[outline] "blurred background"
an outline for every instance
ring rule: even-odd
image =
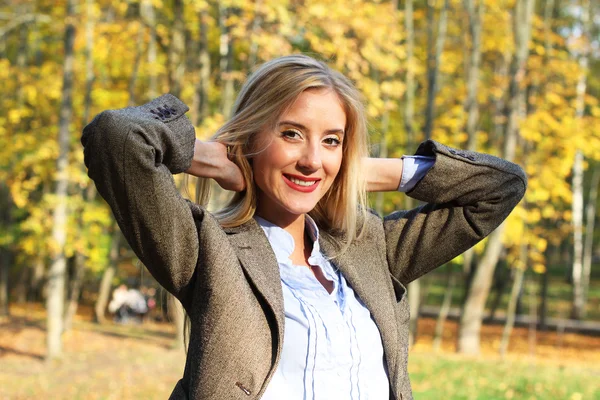
[[[530,180],[526,196],[506,222],[478,246],[409,286],[412,340],[409,364],[415,399],[600,399],[600,257],[597,209],[600,177],[600,8],[597,0],[328,0],[206,0],[5,0],[0,3],[0,341],[0,399],[165,399],[182,374],[185,356],[181,336],[181,314],[128,248],[109,210],[87,176],[79,139],[83,128],[99,111],[143,103],[170,91],[190,106],[189,116],[200,139],[208,137],[228,118],[239,86],[258,63],[289,53],[304,53],[321,59],[351,78],[364,95],[370,123],[372,155],[388,158],[413,153],[420,141],[430,137],[451,146],[492,153],[523,165]],[[417,205],[403,194],[388,193],[371,197],[372,207],[382,214]],[[189,188],[176,176],[183,193]],[[213,206],[223,202],[218,193]]]

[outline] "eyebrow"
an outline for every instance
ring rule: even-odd
[[[297,122],[286,120],[282,121],[281,121],[277,124],[278,126],[285,125],[289,125],[305,131],[306,131],[310,130],[305,126]],[[330,129],[325,131],[326,134],[339,134],[344,135],[345,133],[344,129],[337,129],[333,128],[335,129]]]

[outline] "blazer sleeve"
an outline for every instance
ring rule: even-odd
[[[192,123],[183,115],[189,109],[173,95],[164,95],[143,106],[105,111],[96,116],[92,122],[84,128],[81,140],[84,147],[84,160],[90,178],[94,181],[99,192],[109,205],[121,230],[135,253],[161,285],[184,303],[195,269],[198,257],[199,241],[194,219],[188,203],[179,193],[172,175],[182,172],[190,167],[194,153],[195,133]]]
[[[523,170],[518,165],[491,155],[453,149],[431,140],[420,144],[416,155],[435,156],[435,163],[419,183],[407,194],[411,197],[427,203],[412,210],[396,212],[384,218],[384,227],[386,238],[386,251],[390,273],[405,285],[412,281],[449,261],[471,247],[484,238],[502,223],[522,198],[526,190],[527,180]]]

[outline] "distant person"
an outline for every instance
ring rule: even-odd
[[[142,106],[102,112],[84,130],[82,139],[88,173],[110,206],[129,244],[157,280],[180,300],[190,318],[191,330],[184,374],[171,394],[171,399],[265,399],[269,400],[332,399],[412,399],[407,369],[409,313],[405,285],[457,256],[490,234],[509,214],[525,193],[526,177],[519,166],[490,155],[453,149],[432,140],[421,143],[415,155],[392,159],[368,159],[366,115],[358,91],[346,77],[308,56],[294,55],[274,59],[259,67],[243,85],[235,104],[232,118],[206,143],[196,139],[193,125],[184,115],[188,107],[172,95],[164,95]],[[236,192],[228,205],[214,213],[181,197],[171,175],[183,172],[215,181],[225,189]],[[413,210],[396,212],[382,219],[368,210],[366,191],[398,191],[427,203]]]
[[[127,303],[128,295],[128,289],[126,285],[122,284],[113,290],[111,302],[108,304],[108,309],[111,314],[114,314],[114,321],[120,323],[124,323],[128,321],[131,313],[129,307]]]
[[[148,311],[148,308],[145,296],[141,292],[140,290],[134,289],[133,288],[128,290],[127,295],[126,303],[130,313],[130,318],[135,322],[141,322]]]

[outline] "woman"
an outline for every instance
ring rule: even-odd
[[[412,395],[407,373],[408,309],[404,285],[459,255],[497,228],[525,193],[526,179],[519,166],[489,155],[455,150],[430,140],[420,145],[416,156],[395,160],[367,158],[367,133],[364,113],[358,93],[349,80],[310,57],[298,55],[278,58],[261,66],[246,82],[235,104],[233,118],[208,142],[196,141],[193,127],[184,114],[189,108],[169,94],[138,107],[102,112],[85,128],[82,139],[88,173],[111,208],[129,244],[158,281],[181,301],[192,323],[185,371],[170,397],[174,399],[411,399]],[[238,191],[229,205],[214,215],[180,196],[171,175],[185,171],[196,176],[215,179],[223,188]],[[382,219],[367,211],[365,190],[400,190],[427,203],[415,210],[396,212]]]

